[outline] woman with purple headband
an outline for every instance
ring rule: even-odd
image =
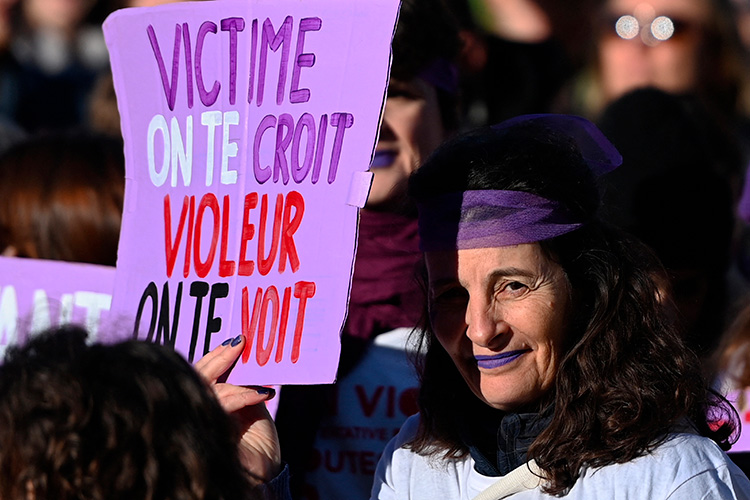
[[[371,496],[375,499],[534,499],[558,496],[574,499],[650,499],[750,499],[750,482],[725,454],[735,435],[737,418],[723,401],[708,391],[696,356],[686,348],[668,312],[666,291],[658,287],[661,265],[641,243],[606,223],[597,214],[600,204],[596,176],[618,167],[622,158],[609,141],[589,121],[566,115],[523,116],[455,139],[441,146],[410,179],[410,194],[419,206],[420,237],[426,265],[427,318],[420,335],[427,353],[421,363],[420,413],[407,421],[382,454]]]

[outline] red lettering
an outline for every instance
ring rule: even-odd
[[[166,194],[164,198],[164,214],[165,236],[165,249],[167,270],[167,276],[171,277],[174,267],[181,239],[185,224],[188,205],[188,196],[184,196],[183,206],[181,210],[177,231],[175,235],[174,244],[171,239],[172,231],[171,210],[170,195]]]
[[[194,267],[197,275],[201,278],[206,277],[209,272],[214,260],[219,236],[220,211],[217,197],[212,193],[206,193],[201,199],[198,208],[195,232],[194,247]],[[209,250],[206,260],[202,263],[200,253],[202,234],[203,216],[206,208],[210,208],[213,214],[213,231]]]
[[[343,452],[343,454],[348,460],[349,466],[349,470],[352,474],[356,472],[356,464],[357,452],[347,450]]]
[[[273,350],[274,344],[278,343],[275,362],[281,363],[283,356],[289,317],[292,287],[285,288],[281,306],[279,304],[279,295],[276,286],[270,286],[264,292],[262,288],[257,288],[252,314],[250,312],[248,288],[244,287],[242,291],[242,308],[241,312],[242,332],[248,340],[242,354],[243,364],[248,362],[253,344],[253,337],[258,334],[256,360],[259,366],[264,366],[270,359]],[[294,296],[300,299],[291,356],[292,363],[296,363],[300,355],[300,347],[307,299],[315,295],[315,283],[309,282],[297,282],[294,288]],[[270,328],[266,331],[269,309],[272,305]]]
[[[275,334],[278,323],[279,315],[279,298],[277,290],[275,286],[270,286],[265,292],[261,309],[260,322],[258,326],[258,337],[256,359],[259,366],[263,366],[269,361],[274,344]],[[272,313],[272,324],[268,334],[268,343],[264,342],[266,329],[265,329],[269,303],[273,306]]]
[[[277,194],[272,234],[271,248],[267,257],[265,255],[265,248],[267,217],[268,208],[267,195],[263,194],[261,202],[261,216],[258,240],[258,271],[264,276],[269,273],[277,254],[280,235],[282,213],[283,205],[283,195]]]
[[[188,229],[186,242],[185,247],[185,258],[183,271],[183,275],[186,279],[189,274],[193,233],[193,229],[195,218],[195,196],[190,196],[189,216]]]
[[[365,416],[370,418],[373,414],[384,390],[384,386],[377,387],[371,400],[368,400],[365,387],[361,385],[355,385],[355,391],[361,407]]]
[[[262,194],[259,227],[256,236],[256,223],[251,222],[251,211],[257,208],[260,195],[256,192],[248,193],[244,198],[244,206],[239,248],[238,259],[230,259],[230,234],[234,233],[232,226],[231,195],[224,195],[221,206],[215,193],[205,193],[198,203],[197,212],[195,196],[184,196],[177,227],[173,230],[173,219],[170,194],[164,196],[164,230],[166,273],[168,277],[172,276],[181,246],[185,248],[183,275],[187,278],[190,273],[191,261],[198,277],[204,278],[211,272],[217,252],[219,254],[218,275],[223,278],[237,274],[250,277],[257,270],[264,276],[270,273],[278,256],[279,262],[278,269],[281,274],[286,270],[287,260],[292,273],[300,269],[300,260],[294,237],[302,222],[305,209],[304,199],[298,191],[291,191],[285,196],[279,193],[276,197],[273,219],[269,220],[268,194]],[[248,259],[248,243],[257,236],[258,240],[257,259]],[[295,297],[306,299],[314,296],[314,283],[303,290],[295,290]],[[204,240],[203,235],[204,224],[212,222],[211,237]],[[207,209],[211,212],[210,222],[205,221]]]
[[[219,277],[225,277],[230,276],[234,274],[236,265],[234,261],[227,260],[227,249],[229,226],[230,203],[229,196],[225,195],[223,199],[223,207],[221,217],[222,222],[221,227],[221,246],[219,266]]]
[[[281,316],[279,328],[279,337],[277,351],[275,359],[276,363],[281,362],[283,355],[283,351],[285,340],[289,314],[291,294],[291,287],[286,287],[284,291],[284,295],[282,303]]]
[[[260,308],[262,295],[262,288],[257,288],[253,310],[251,318],[249,318],[250,314],[248,304],[249,300],[247,287],[243,287],[242,294],[242,308],[241,312],[242,332],[246,339],[245,347],[242,354],[242,362],[247,364],[252,349],[253,341],[253,337],[256,330]]]
[[[253,192],[246,195],[244,199],[244,207],[241,239],[240,244],[239,269],[238,274],[242,276],[251,276],[254,270],[254,262],[251,260],[246,260],[247,243],[254,237],[255,232],[255,228],[254,224],[248,222],[250,211],[257,207],[258,200],[258,196],[257,192]]]
[[[283,228],[281,232],[281,241],[279,261],[279,272],[284,272],[287,256],[289,260],[292,272],[297,272],[300,266],[300,261],[297,252],[293,237],[294,234],[300,226],[304,212],[304,200],[301,194],[296,191],[292,191],[287,194],[283,218]],[[292,206],[295,210],[294,217],[290,221],[290,215]]]
[[[332,454],[330,450],[325,450],[324,455],[324,465],[325,469],[331,472],[337,473],[342,471],[344,466],[344,462],[343,457],[341,452],[338,453],[338,462],[335,466],[332,462],[331,457],[332,459]]]
[[[299,304],[292,349],[291,359],[292,363],[296,363],[298,361],[300,354],[300,348],[304,323],[305,312],[307,300],[315,295],[316,287],[315,282],[309,282],[301,281],[296,283],[295,282],[294,296],[299,299]]]

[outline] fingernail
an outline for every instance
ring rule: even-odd
[[[230,339],[226,339],[221,345],[223,346],[226,346],[230,344],[234,339],[232,338],[228,338]]]
[[[257,389],[256,387],[256,392],[261,395],[268,395],[267,401],[275,397],[276,392],[275,389],[266,387],[258,387]]]
[[[234,347],[241,343],[243,336],[242,334],[238,335],[238,336],[231,340],[231,346]]]

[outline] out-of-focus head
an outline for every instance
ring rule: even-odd
[[[96,3],[92,0],[20,0],[25,23],[33,29],[57,31],[69,35],[73,35],[83,22]]]
[[[124,194],[124,161],[121,140],[94,136],[86,136],[62,134],[32,138],[13,147],[0,157],[0,251],[7,255],[108,265],[115,265]]]
[[[721,332],[726,299],[724,279],[729,262],[735,225],[733,188],[737,188],[739,175],[744,167],[739,147],[732,134],[719,123],[698,99],[686,96],[677,96],[652,88],[644,88],[626,94],[604,109],[599,125],[623,154],[624,161],[622,167],[604,177],[609,218],[634,234],[652,247],[669,272],[671,292],[686,330],[691,347],[701,354],[706,355],[714,348]]]
[[[570,335],[572,316],[580,292],[571,285],[584,279],[565,257],[585,250],[584,239],[571,236],[594,218],[600,199],[591,165],[594,158],[604,168],[614,168],[620,161],[619,154],[591,123],[576,117],[545,115],[515,120],[459,138],[438,149],[413,177],[409,188],[419,207],[420,231],[427,266],[429,327],[475,395],[493,408],[516,411],[537,407],[554,384],[559,365],[573,339]]]
[[[9,348],[0,372],[0,497],[9,500],[26,500],[30,498],[67,499],[214,499],[253,498],[253,493],[239,459],[231,421],[200,377],[184,359],[166,347],[135,341],[111,345],[85,345],[86,332],[74,327],[64,327],[33,338],[26,346]]]
[[[635,89],[650,86],[674,93],[694,93],[709,98],[714,104],[733,111],[744,79],[740,44],[728,2],[721,0],[606,0],[595,28],[597,35],[597,47],[596,62],[600,96],[602,106]]]
[[[12,38],[14,26],[13,27],[14,13],[19,0],[0,0],[0,52],[4,52],[8,47]]]
[[[441,0],[407,0],[402,3],[398,24],[392,45],[393,59],[386,103],[376,152],[371,167],[374,177],[367,204],[368,208],[380,210],[401,210],[406,202],[407,178],[458,124],[458,83],[455,62],[459,47],[457,23]]]

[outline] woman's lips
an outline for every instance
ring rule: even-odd
[[[398,153],[394,151],[377,151],[374,156],[372,162],[370,166],[372,168],[378,168],[387,167],[393,164]]]
[[[477,366],[481,368],[490,369],[496,368],[507,364],[515,360],[524,354],[531,351],[531,349],[519,350],[509,351],[494,355],[475,355]]]

